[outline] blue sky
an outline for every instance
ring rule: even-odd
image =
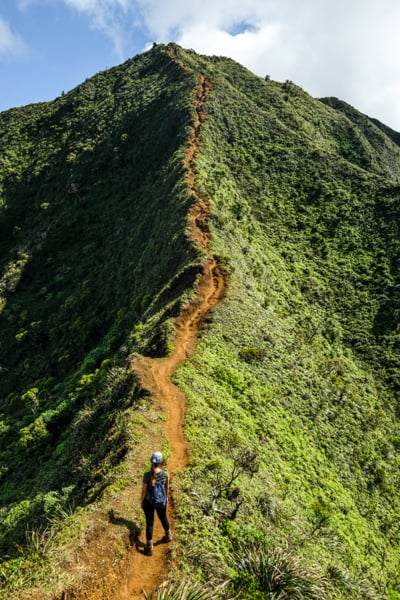
[[[333,95],[345,100],[360,110],[400,131],[400,71],[397,64],[400,53],[400,2],[393,0],[203,0],[195,2],[188,0],[0,0],[0,111],[33,102],[51,100],[103,69],[116,65],[148,48],[152,43],[173,41],[204,54],[221,54],[234,58],[262,77],[266,74],[279,81],[292,80],[316,97]]]
[[[117,47],[118,40],[103,28],[95,25],[93,17],[85,11],[79,11],[63,2],[52,1],[33,2],[25,6],[14,0],[2,0],[0,7],[0,19],[5,23],[12,37],[7,48],[2,41],[6,37],[0,26],[0,110],[33,102],[50,100],[71,89],[87,78],[99,71],[119,63],[129,56],[137,54],[145,46],[147,39],[138,28],[130,34],[120,33],[125,42],[125,48]]]

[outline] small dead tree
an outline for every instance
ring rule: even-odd
[[[257,453],[253,450],[240,448],[229,449],[230,468],[228,470],[225,463],[218,460],[208,464],[205,471],[213,472],[211,487],[211,499],[204,505],[204,509],[207,514],[211,514],[218,515],[219,520],[234,520],[240,507],[244,500],[239,485],[239,479],[243,474],[251,477],[258,472],[259,464]]]

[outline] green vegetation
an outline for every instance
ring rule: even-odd
[[[205,59],[188,53],[187,58],[215,82],[207,104],[208,118],[202,129],[200,152],[197,157],[198,185],[211,203],[212,252],[224,257],[231,274],[228,298],[216,311],[192,360],[182,366],[176,378],[189,399],[186,429],[192,449],[192,467],[182,476],[179,506],[183,543],[194,551],[193,566],[206,580],[210,572],[223,579],[233,567],[233,584],[241,577],[258,580],[250,568],[232,566],[227,557],[236,544],[266,543],[273,555],[280,548],[288,548],[301,573],[318,563],[321,582],[330,587],[329,598],[387,598],[399,591],[400,554],[398,521],[399,449],[398,389],[399,383],[398,321],[399,309],[399,148],[373,122],[353,111],[350,118],[309,96],[291,82],[280,84],[258,78],[228,59]],[[240,500],[229,500],[229,491],[213,505],[216,481],[226,478],[243,451],[257,454],[260,464],[257,476],[243,472],[236,482]]]
[[[395,599],[400,597],[399,488],[400,481],[399,362],[400,156],[399,135],[336,99],[315,100],[291,82],[280,83],[257,77],[230,59],[202,57],[176,47],[159,46],[119,67],[99,74],[55,101],[0,113],[0,418],[1,586],[23,587],[21,564],[32,564],[31,572],[50,557],[52,540],[74,516],[116,484],[119,465],[140,440],[134,417],[147,400],[131,373],[126,358],[133,352],[162,356],[172,347],[173,323],[199,272],[201,258],[185,237],[190,200],[183,164],[196,91],[201,73],[212,81],[195,161],[199,194],[210,202],[211,253],[220,256],[231,278],[227,297],[208,321],[194,356],[180,367],[174,378],[187,396],[186,434],[192,449],[190,466],[175,478],[179,536],[175,546],[181,578],[171,581],[166,598]]]

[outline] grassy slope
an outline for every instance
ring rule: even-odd
[[[140,393],[125,360],[130,352],[144,350],[153,355],[165,354],[171,319],[178,314],[182,294],[191,289],[201,261],[185,236],[190,199],[184,179],[183,161],[197,80],[172,62],[165,48],[157,48],[117,68],[99,74],[53,102],[8,111],[0,115],[0,248],[1,252],[0,307],[1,422],[0,429],[1,483],[0,555],[4,558],[18,555],[17,545],[24,545],[26,530],[39,530],[64,511],[96,499],[106,486],[113,483],[112,471],[136,439],[130,423],[131,413],[140,403]]]
[[[311,573],[316,563],[334,589],[328,597],[397,597],[399,565],[398,500],[400,431],[398,417],[399,363],[397,326],[399,310],[399,148],[370,121],[348,118],[314,100],[292,83],[280,84],[259,79],[228,59],[205,60],[188,53],[184,57],[216,82],[207,105],[209,117],[202,130],[201,151],[197,159],[199,187],[212,204],[213,252],[224,256],[231,273],[230,294],[209,325],[194,359],[181,368],[177,378],[188,397],[187,434],[193,450],[191,470],[182,479],[180,510],[185,553],[183,558],[209,577],[211,572],[227,578],[230,552],[240,540],[264,539],[273,545],[291,548]],[[260,464],[258,477],[244,472],[239,481],[243,502],[234,520],[225,517],[236,505],[230,498],[229,473],[234,461],[239,465],[245,451],[258,453]],[[256,592],[247,582],[250,598]],[[242,576],[236,575],[238,589]]]

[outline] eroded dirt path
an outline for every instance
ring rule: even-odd
[[[208,222],[209,204],[197,194],[196,188],[194,164],[198,143],[198,138],[202,122],[206,119],[204,105],[211,87],[210,81],[203,76],[195,100],[195,113],[186,160],[188,186],[195,200],[189,212],[189,238],[204,251],[203,272],[198,282],[193,300],[182,311],[176,321],[175,349],[171,355],[163,359],[142,358],[131,364],[143,387],[149,391],[155,401],[159,402],[166,412],[165,434],[169,441],[172,452],[171,458],[167,466],[171,476],[171,488],[173,497],[173,476],[180,469],[184,468],[188,463],[189,449],[183,434],[183,424],[185,412],[185,398],[181,391],[171,382],[171,376],[180,363],[184,361],[195,349],[198,334],[201,329],[208,314],[224,297],[226,286],[226,275],[218,260],[208,256],[209,244],[209,235]],[[164,544],[157,545],[156,541],[164,535],[156,518],[154,536],[155,546],[152,558],[144,556],[141,552],[137,552],[132,565],[132,576],[126,590],[127,595],[114,597],[144,598],[144,591],[148,595],[160,585],[168,572],[169,556],[169,548]],[[169,517],[174,531],[174,514],[170,508]]]

